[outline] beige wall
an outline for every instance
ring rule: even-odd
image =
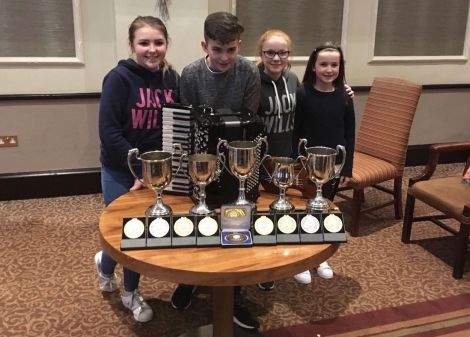
[[[39,171],[98,167],[99,141],[97,133],[98,100],[44,100],[40,101],[0,101],[0,135],[19,135],[19,147],[0,148],[0,173]],[[127,41],[127,27],[136,15],[158,15],[155,10],[155,0],[81,0],[82,33],[86,64],[73,66],[63,65],[12,65],[0,64],[0,94],[35,94],[100,92],[102,77],[122,58],[129,56]],[[352,86],[370,85],[375,76],[392,76],[405,78],[425,84],[470,83],[470,62],[425,63],[421,62],[381,64],[369,63],[368,54],[370,36],[371,10],[376,0],[349,1],[348,11],[347,32],[344,44],[347,61],[347,79]],[[436,142],[470,139],[470,89],[452,90],[427,90],[422,95],[412,129],[410,144],[426,144]],[[168,54],[168,58],[178,71],[191,61],[203,55],[200,46],[204,17],[210,12],[217,10],[230,10],[235,0],[173,0],[170,9],[171,18],[167,24],[172,40]],[[357,93],[355,100],[358,122],[367,96],[365,93]],[[305,62],[294,62],[293,70],[301,77],[305,66]]]

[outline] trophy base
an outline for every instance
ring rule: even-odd
[[[325,211],[329,209],[330,207],[328,200],[324,198],[317,198],[313,199],[310,199],[307,203],[307,210],[310,211]]]
[[[295,207],[293,204],[286,200],[276,199],[278,200],[276,200],[270,204],[269,208],[273,211],[283,211],[281,212],[288,211],[292,211],[296,208]]]
[[[171,207],[163,203],[159,203],[159,204],[152,205],[147,209],[145,213],[147,217],[151,217],[162,216],[171,215],[172,211]]]
[[[209,208],[206,204],[197,204],[190,209],[190,213],[192,214],[199,215],[210,215],[214,214],[214,211]]]
[[[245,199],[238,199],[233,203],[234,205],[243,206],[251,206],[253,208],[255,207],[255,203],[252,202],[252,201]]]

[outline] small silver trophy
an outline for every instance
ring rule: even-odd
[[[215,155],[211,154],[199,153],[201,154],[193,154],[188,156],[188,173],[194,183],[198,189],[198,204],[194,205],[190,210],[190,213],[200,215],[209,215],[214,213],[207,205],[205,200],[206,198],[205,187],[220,176],[221,171],[220,162],[223,166],[225,162],[225,157],[223,154],[219,157]]]
[[[220,148],[223,144],[228,150],[228,159],[229,169],[224,165],[228,172],[229,172],[239,180],[239,194],[238,199],[233,203],[236,205],[247,205],[254,206],[254,203],[246,199],[245,192],[245,182],[247,178],[251,176],[254,171],[259,169],[259,167],[267,155],[265,155],[260,161],[257,155],[257,151],[261,146],[263,142],[266,146],[265,151],[266,154],[268,150],[268,144],[265,136],[255,141],[234,141],[228,142],[225,140],[219,140],[217,147],[217,154],[219,157],[224,154],[220,152]]]
[[[313,147],[306,147],[307,143],[307,139],[299,139],[298,150],[300,155],[301,145],[303,145],[304,150],[307,155],[307,157],[301,155],[299,157],[303,165],[307,172],[309,179],[316,184],[317,190],[315,198],[307,200],[307,210],[324,211],[329,208],[329,204],[322,194],[322,188],[323,184],[336,177],[338,178],[345,162],[346,156],[345,146],[337,145],[336,150],[328,147],[317,146]],[[341,164],[336,164],[336,157],[340,150],[342,153],[342,160]]]
[[[285,195],[288,187],[292,186],[296,178],[294,170],[294,164],[298,161],[288,157],[270,157],[270,163],[273,165],[269,165],[272,171],[272,175],[265,167],[265,169],[274,185],[279,188],[279,195],[277,199],[270,204],[270,209],[274,211],[291,211],[295,209],[294,205],[286,199]]]
[[[156,195],[156,203],[150,206],[146,211],[146,216],[164,216],[172,213],[171,207],[162,201],[162,193],[165,187],[169,185],[172,179],[172,159],[175,154],[181,155],[179,163],[178,172],[182,165],[183,151],[180,144],[173,144],[174,153],[163,151],[152,151],[146,152],[139,156],[139,150],[136,148],[129,150],[127,160],[129,168],[134,177],[140,181],[149,188],[155,191]],[[137,176],[132,166],[131,160],[134,155],[137,159],[141,161],[142,169],[142,179]]]

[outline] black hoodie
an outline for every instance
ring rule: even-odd
[[[275,156],[283,156],[292,157],[292,142],[296,101],[296,91],[299,84],[297,76],[288,70],[284,70],[281,77],[277,80],[273,80],[260,68],[261,90],[260,104],[258,109],[258,113],[264,124],[269,147],[269,154]]]
[[[132,148],[138,148],[141,153],[148,151],[162,149],[162,106],[166,103],[179,102],[179,76],[176,71],[171,69],[164,74],[162,69],[152,72],[141,66],[131,59],[119,61],[118,65],[109,72],[104,78],[99,113],[99,134],[101,142],[100,160],[103,165],[113,168],[127,168],[127,158],[128,150]]]

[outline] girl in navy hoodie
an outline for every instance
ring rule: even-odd
[[[104,78],[99,113],[99,123],[101,174],[101,180],[105,206],[130,190],[136,190],[142,187],[140,181],[134,179],[127,166],[127,154],[130,149],[138,148],[141,153],[154,150],[162,150],[162,106],[166,103],[178,102],[179,76],[165,59],[169,39],[166,27],[160,19],[149,16],[139,16],[129,26],[129,45],[132,52],[131,58],[119,62]],[[153,315],[152,309],[139,294],[138,289],[140,274],[123,267],[124,282],[121,297],[123,305],[132,311],[136,321],[146,322],[152,319]],[[118,289],[115,271],[116,262],[105,252],[98,252],[95,257],[100,289],[105,292],[112,292]]]

